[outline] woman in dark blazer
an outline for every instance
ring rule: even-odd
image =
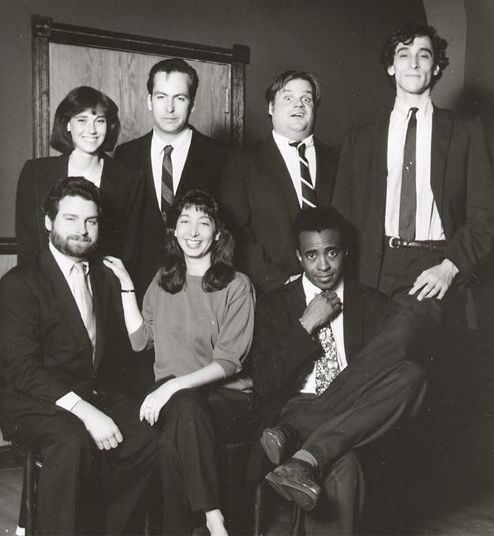
[[[46,241],[46,234],[42,207],[48,193],[55,182],[63,176],[81,176],[91,181],[100,189],[102,201],[102,217],[100,221],[100,253],[106,255],[110,254],[125,259],[132,271],[138,258],[137,237],[143,194],[143,181],[141,175],[109,157],[105,152],[114,149],[120,130],[117,105],[105,94],[91,87],[83,86],[74,89],[63,99],[56,110],[51,138],[51,146],[63,154],[59,156],[27,160],[21,172],[17,188],[16,207],[16,234],[18,242],[18,262],[22,263],[34,256],[39,249]]]

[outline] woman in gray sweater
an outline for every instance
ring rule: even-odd
[[[196,190],[188,193],[174,203],[167,217],[167,240],[165,261],[146,291],[141,314],[138,307],[131,279],[119,259],[107,256],[105,263],[120,279],[126,324],[133,349],[138,351],[155,346],[154,369],[156,384],[140,406],[140,417],[160,429],[160,463],[163,485],[163,529],[165,534],[191,534],[194,527],[194,513],[204,513],[209,531],[213,536],[225,536],[226,532],[219,504],[215,445],[214,412],[210,405],[212,392],[217,397],[224,393],[234,394],[235,404],[250,405],[250,381],[239,376],[252,341],[254,314],[254,291],[248,277],[232,268],[233,239],[219,218],[217,204],[209,194]]]

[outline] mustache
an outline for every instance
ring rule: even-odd
[[[70,235],[66,238],[69,240],[75,240],[85,242],[92,242],[91,238],[89,236],[85,235],[81,235],[77,234],[79,235]]]

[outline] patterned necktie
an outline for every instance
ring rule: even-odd
[[[71,269],[70,276],[72,280],[74,292],[74,297],[93,347],[93,353],[95,348],[96,338],[96,321],[94,313],[92,297],[89,289],[86,270],[87,266],[83,263],[75,263]]]
[[[318,331],[318,338],[321,344],[323,351],[323,355],[315,362],[315,376],[316,394],[319,395],[323,394],[330,384],[340,372],[335,339],[330,325],[323,327]]]
[[[304,142],[290,142],[289,145],[297,149],[300,167],[300,175],[302,199],[302,209],[311,208],[318,206],[317,196],[311,178],[309,164],[305,154],[306,146]]]
[[[417,124],[416,115],[418,108],[414,107],[410,109],[410,116],[408,124],[404,148],[401,189],[400,201],[399,224],[399,236],[404,239],[409,241],[415,239],[416,199],[416,138]]]
[[[161,210],[164,220],[166,220],[166,214],[169,207],[173,201],[173,169],[171,155],[174,146],[166,145],[163,150],[162,174],[161,189]]]

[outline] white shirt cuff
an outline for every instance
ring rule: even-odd
[[[71,412],[77,403],[82,400],[81,397],[74,392],[70,392],[65,395],[56,401],[56,405],[70,412]]]

